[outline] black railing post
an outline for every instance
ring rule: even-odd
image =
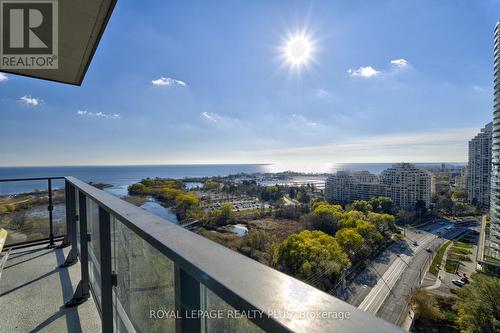
[[[200,283],[177,265],[175,265],[175,302],[176,312],[178,315],[176,319],[176,333],[180,333],[201,332],[201,321],[196,312],[201,309],[200,302]]]
[[[86,196],[80,191],[78,196],[79,200],[79,214],[80,236],[80,252],[81,274],[81,278],[73,296],[71,300],[64,305],[67,307],[75,306],[83,303],[90,297],[89,284],[88,250],[88,243],[89,237],[87,233],[87,221],[86,200]]]
[[[75,191],[75,187],[68,181],[65,182],[66,202],[66,215],[67,233],[69,241],[71,245],[71,249],[66,258],[64,263],[59,267],[66,267],[75,264],[78,260],[77,236],[76,223]]]
[[[113,277],[111,257],[111,229],[110,214],[101,207],[99,207],[99,230],[100,252],[100,262],[101,284],[101,308],[102,332],[113,332],[113,306],[112,299]]]
[[[62,248],[66,247],[70,245],[70,205],[71,203],[69,195],[69,188],[70,184],[66,179],[65,184],[65,200],[66,230],[62,243],[58,246],[58,248]]]
[[[53,248],[54,246],[54,241],[53,220],[53,210],[52,189],[52,182],[50,178],[48,180],[48,207],[47,207],[49,215],[49,243],[48,248]]]

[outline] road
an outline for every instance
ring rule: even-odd
[[[445,240],[449,239],[465,231],[466,227],[451,228],[451,223],[444,224],[436,223],[417,230],[405,229],[406,237],[401,241],[391,246],[378,257],[350,283],[347,289],[340,296],[352,304],[366,311],[379,316],[398,325],[406,308],[406,295],[410,293],[412,288],[419,285],[430,263],[431,254],[425,250],[429,247],[434,253]],[[438,238],[438,233],[442,233],[444,238]]]
[[[413,255],[411,260],[400,275],[400,277],[392,288],[392,292],[388,294],[379,308],[376,313],[377,316],[396,325],[400,325],[406,316],[407,306],[407,297],[413,289],[421,285],[423,280],[432,260],[432,254],[424,250],[420,249]],[[468,229],[467,227],[457,227],[443,234],[443,238],[439,238],[435,235],[431,234],[432,238],[429,239],[426,246],[432,249],[434,254],[444,242],[445,240],[454,238]]]
[[[358,274],[355,279],[349,282],[346,289],[337,291],[337,296],[345,300],[349,303],[355,306],[359,306],[377,284],[382,283],[380,276],[390,277],[392,282],[397,277],[402,264],[404,265],[405,256],[400,259],[400,255],[412,255],[414,246],[412,246],[413,241],[419,241],[422,245],[422,237],[425,237],[424,231],[416,231],[409,228],[406,232],[406,238],[392,245],[371,261],[367,268]],[[428,230],[435,233],[440,229],[444,228],[447,226],[436,224],[431,226]],[[386,274],[389,269],[396,270],[392,275],[391,272]]]
[[[400,245],[400,246],[409,247],[410,253],[404,254],[406,253],[399,254],[397,257],[365,298],[358,307],[363,310],[375,314],[377,313],[384,302],[389,295],[403,273],[412,263],[414,258],[423,253],[427,255],[423,257],[429,257],[429,253],[425,251],[437,237],[436,235],[422,232],[422,236],[413,238],[419,244],[415,246],[411,241]]]

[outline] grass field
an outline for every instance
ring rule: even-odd
[[[447,259],[445,264],[445,268],[446,272],[451,273],[455,273],[457,270],[460,263],[461,262],[457,261],[451,259]]]
[[[438,251],[432,262],[430,267],[429,270],[432,274],[437,275],[439,271],[442,259],[446,250],[451,243],[451,239],[450,241],[445,242]]]
[[[452,247],[449,251],[445,265],[445,270],[450,273],[454,273],[456,272],[461,261],[469,260],[468,256],[471,252],[472,245],[464,242],[454,241]]]

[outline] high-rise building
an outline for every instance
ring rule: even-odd
[[[397,207],[407,209],[415,209],[417,201],[421,200],[427,208],[430,206],[431,194],[431,173],[406,162],[400,164],[396,164],[382,173],[380,177],[366,171],[357,172],[349,173],[351,172],[340,171],[328,178],[325,185],[325,196],[327,200],[342,203],[349,203],[355,200],[367,200],[374,197],[390,197],[394,202]]]
[[[467,184],[468,198],[469,202],[482,207],[489,207],[490,203],[490,190],[492,163],[492,137],[493,123],[489,123],[472,139],[469,142],[469,150]]]
[[[485,254],[496,261],[500,261],[500,21],[498,21],[495,27],[494,38],[494,79],[493,120],[492,162],[491,193],[490,208],[490,222],[487,242],[485,250]]]
[[[380,177],[382,182],[383,183],[389,185],[388,194],[396,206],[405,209],[415,209],[417,202],[422,201],[425,205],[426,208],[430,208],[432,187],[432,176],[429,171],[419,168],[412,164],[408,163],[399,163],[383,171]]]
[[[465,189],[467,188],[468,170],[468,166],[464,166],[460,168],[460,170],[459,174],[455,175],[455,186],[459,189]]]

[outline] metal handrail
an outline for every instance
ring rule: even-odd
[[[179,226],[163,219],[108,193],[94,187],[73,177],[66,177],[67,186],[74,187],[67,192],[78,191],[78,198],[89,198],[99,206],[100,239],[101,253],[101,299],[103,327],[104,332],[113,328],[112,301],[112,287],[110,247],[111,238],[109,232],[110,216],[114,217],[146,242],[173,262],[176,268],[175,280],[176,296],[185,297],[194,294],[177,289],[181,287],[180,279],[186,279],[189,285],[205,286],[235,309],[242,311],[262,311],[263,316],[248,318],[255,324],[267,332],[366,332],[403,332],[399,327],[379,319],[305,283],[262,264]],[[342,320],[327,318],[320,319],[309,316],[304,319],[304,312],[313,313],[348,313],[351,318]],[[192,332],[194,326],[185,323],[185,317],[177,327],[177,332]],[[279,312],[288,314],[285,316],[274,315]],[[76,223],[76,219],[72,218],[67,223]],[[77,230],[68,225],[68,230]]]
[[[50,180],[54,180],[58,179],[61,180],[66,178],[63,176],[56,176],[54,177],[43,177],[25,178],[14,178],[0,179],[0,182],[10,182],[29,181]]]

